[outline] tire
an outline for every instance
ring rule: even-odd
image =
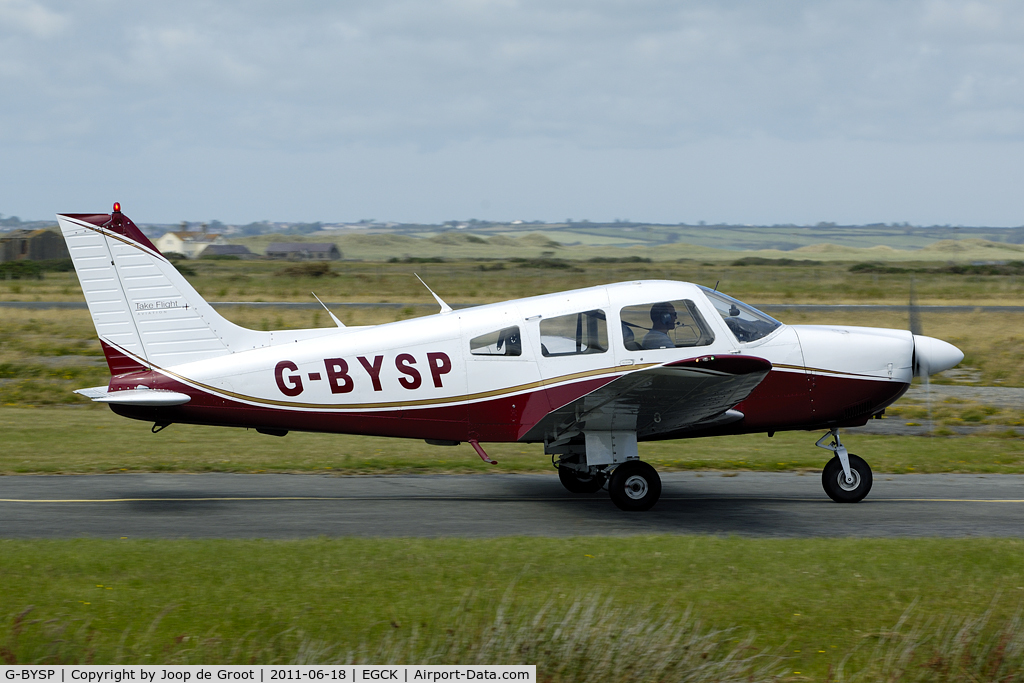
[[[613,472],[609,481],[609,493],[613,503],[623,511],[645,511],[651,509],[660,498],[662,487],[660,477],[655,469],[644,461],[632,460],[619,465]]]
[[[603,474],[592,475],[572,469],[568,467],[558,467],[558,473],[559,479],[563,486],[569,491],[573,493],[594,493],[602,489],[606,481],[607,477]]]
[[[870,491],[873,481],[871,469],[863,459],[853,454],[849,454],[849,463],[855,482],[851,485],[847,485],[841,462],[837,456],[828,462],[822,471],[822,485],[827,495],[834,501],[840,503],[855,503],[861,501]]]

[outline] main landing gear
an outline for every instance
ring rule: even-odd
[[[865,461],[856,455],[848,453],[841,443],[838,429],[833,429],[818,440],[815,445],[834,452],[835,456],[825,466],[822,473],[822,484],[826,493],[833,501],[843,503],[855,503],[861,501],[870,491],[873,481],[871,469]],[[831,436],[832,442],[827,445],[822,443]]]
[[[589,466],[578,464],[567,459],[556,462],[560,482],[571,493],[596,493],[607,485],[610,498],[616,506],[625,511],[645,511],[651,509],[660,498],[662,487],[660,477],[655,469],[647,463],[635,459],[624,462],[611,469],[603,466]]]
[[[655,469],[647,463],[637,460],[629,460],[615,468],[609,481],[609,493],[612,501],[616,506],[625,511],[645,511],[650,509],[660,497],[662,487],[660,477]]]
[[[606,472],[595,467],[584,470],[575,469],[568,466],[558,466],[558,472],[559,480],[566,489],[573,493],[595,493],[603,488],[607,480]]]

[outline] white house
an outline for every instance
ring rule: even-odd
[[[167,232],[156,240],[155,245],[162,253],[166,254],[172,252],[180,253],[191,259],[198,258],[209,245],[225,245],[229,243],[221,234],[187,232]]]

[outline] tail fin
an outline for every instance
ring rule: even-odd
[[[117,374],[154,366],[165,367],[212,358],[238,351],[269,345],[271,340],[268,334],[239,327],[220,316],[126,216],[121,213],[119,204],[115,204],[113,214],[65,214],[57,216],[112,373]]]

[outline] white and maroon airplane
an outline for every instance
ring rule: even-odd
[[[702,286],[676,281],[622,282],[453,311],[440,300],[440,314],[380,325],[353,327],[328,328],[261,332],[242,328],[219,316],[115,204],[113,213],[57,215],[113,378],[107,386],[78,390],[83,396],[109,404],[117,414],[154,423],[154,432],[174,422],[252,428],[264,434],[283,435],[292,430],[416,438],[441,446],[467,442],[487,461],[481,442],[542,442],[567,490],[592,493],[607,485],[612,501],[623,510],[648,510],[660,497],[661,481],[654,468],[638,459],[638,441],[790,430],[829,430],[816,444],[835,453],[823,470],[823,489],[836,502],[859,502],[872,487],[869,465],[842,447],[838,429],[866,424],[907,391],[913,377],[953,368],[964,355],[946,342],[900,330],[861,327],[786,325],[739,301]]]

